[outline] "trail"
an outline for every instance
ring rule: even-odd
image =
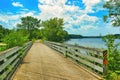
[[[98,79],[94,77],[94,76],[87,72],[83,70],[83,69],[76,65],[74,63],[60,55],[60,54],[52,49],[41,43],[36,42],[36,43],[33,44],[33,45],[24,59],[23,63],[22,64],[18,69],[14,75],[13,79],[11,80],[98,80]]]

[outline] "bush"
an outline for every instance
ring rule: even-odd
[[[6,43],[8,48],[10,48],[16,46],[21,46],[26,42],[28,41],[28,35],[24,35],[26,34],[19,32],[21,31],[15,32],[17,31],[14,31],[4,37],[3,40],[4,43]]]
[[[118,49],[118,45],[119,47],[120,43],[115,44],[115,40],[116,38],[112,35],[108,35],[104,37],[103,38],[104,43],[105,42],[107,47],[107,51],[108,65],[108,74],[106,75],[106,79],[109,80],[119,80],[120,72],[120,51]]]

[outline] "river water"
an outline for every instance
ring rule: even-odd
[[[75,44],[82,46],[96,48],[104,48],[104,49],[108,47],[105,46],[105,42],[103,42],[101,38],[82,38],[78,39],[70,39],[70,40],[65,42],[65,43],[70,44],[76,45]],[[115,44],[120,42],[120,39],[116,39],[115,42]],[[119,45],[119,47],[120,47],[120,46]]]

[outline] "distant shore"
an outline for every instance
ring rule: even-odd
[[[71,39],[75,39],[84,38],[102,38],[104,36],[84,36],[76,34],[69,34],[69,38]],[[113,34],[116,38],[120,38],[120,34]],[[106,36],[106,35],[105,34],[105,36]]]

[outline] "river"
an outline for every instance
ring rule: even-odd
[[[101,38],[82,38],[78,39],[70,39],[70,40],[65,42],[65,43],[70,44],[76,45],[75,44],[82,46],[96,48],[104,48],[104,49],[108,47],[105,46],[105,42],[103,42]],[[120,42],[120,39],[116,39],[115,42],[115,44]],[[119,45],[119,47],[120,47],[120,46]]]

